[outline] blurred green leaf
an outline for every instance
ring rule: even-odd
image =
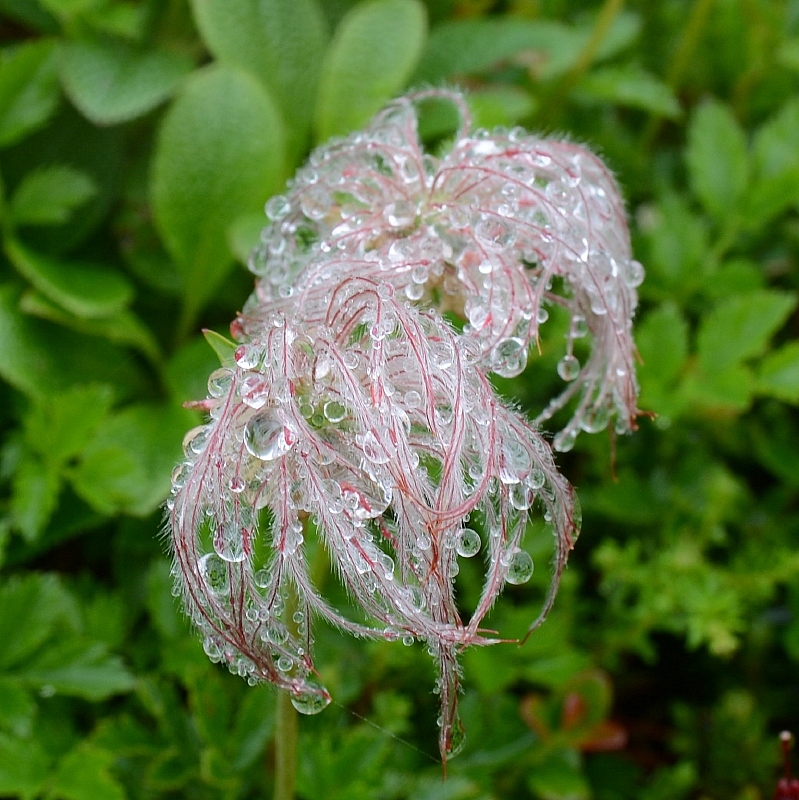
[[[666,84],[653,75],[635,67],[607,67],[594,70],[582,79],[574,90],[577,99],[594,103],[607,103],[640,109],[658,114],[664,117],[674,119],[680,116],[681,110],[679,103],[672,91]]]
[[[283,134],[281,121],[273,102],[262,86],[246,73],[229,68],[213,67],[194,75],[167,114],[161,129],[153,164],[152,198],[156,220],[166,245],[177,265],[184,282],[186,317],[191,319],[215,292],[233,262],[227,238],[230,225],[243,214],[255,212],[278,187],[283,171]]]
[[[112,775],[110,769],[115,760],[112,754],[88,745],[80,745],[65,756],[59,763],[52,781],[51,796],[60,800],[126,800],[127,795],[121,786]]]
[[[759,392],[773,396],[779,399],[794,403],[799,402],[799,342],[793,341],[769,354],[764,358],[759,370],[757,387]]]
[[[540,800],[588,800],[591,796],[591,790],[586,780],[579,770],[579,760],[575,752],[563,750],[554,752],[542,763],[533,766],[528,777],[528,786]]]
[[[134,688],[134,678],[118,656],[108,655],[104,646],[100,644],[88,644],[79,640],[70,640],[47,648],[42,654],[19,669],[17,673],[21,680],[48,693],[56,693],[79,697],[92,701],[98,701],[114,695],[128,692]]]
[[[472,91],[468,97],[469,106],[472,112],[475,126],[491,129],[496,126],[512,126],[532,116],[538,106],[535,99],[529,92],[512,86],[506,87],[494,87],[490,90],[484,91]]]
[[[46,39],[28,43],[3,52],[0,56],[0,147],[12,144],[46,123],[57,107],[59,99],[59,92],[56,73],[54,43]]]
[[[0,652],[0,669],[16,668],[25,664],[51,635],[58,621],[70,613],[71,600],[55,576],[32,573],[8,579],[0,590],[0,637],[5,645]]]
[[[56,465],[43,463],[38,458],[28,457],[22,460],[15,471],[13,478],[10,509],[13,526],[29,541],[35,540],[44,529],[56,507],[61,487],[61,477]]]
[[[697,339],[697,353],[701,369],[708,375],[722,373],[739,362],[763,354],[771,337],[783,324],[797,303],[796,295],[774,291],[761,291],[730,298],[722,302],[703,319]]]
[[[36,713],[36,705],[30,694],[16,679],[0,677],[0,729],[11,732],[14,736],[25,737],[30,736],[32,723]]]
[[[88,318],[74,315],[60,307],[38,292],[30,291],[24,294],[20,301],[20,309],[26,313],[72,329],[80,333],[103,338],[115,344],[129,346],[137,349],[153,362],[159,364],[162,358],[160,346],[153,334],[135,314],[128,310],[119,311],[111,316],[98,318]]]
[[[260,234],[265,226],[266,220],[263,214],[248,214],[244,215],[233,222],[228,232],[230,250],[243,265],[247,265],[251,252],[260,243]]]
[[[318,0],[193,0],[192,7],[201,33],[211,52],[223,63],[245,69],[263,82],[279,105],[285,121],[291,164],[298,162],[308,141],[320,71],[328,36],[327,26]]]
[[[119,272],[100,265],[83,262],[66,262],[36,252],[16,240],[6,239],[4,248],[7,255],[19,272],[47,297],[75,315],[88,318],[105,317],[121,311],[131,302],[134,290],[129,280]]]
[[[338,27],[323,62],[315,119],[316,139],[323,141],[334,135],[345,134],[361,126],[407,83],[418,61],[426,36],[426,11],[419,0],[375,0],[352,8]]]
[[[641,394],[639,405],[644,409],[663,414],[673,414],[679,411],[680,398],[674,391],[676,383],[688,355],[688,325],[678,309],[673,303],[667,303],[652,311],[646,316],[636,331],[636,342],[643,363],[639,369],[639,379],[641,383]]]
[[[155,50],[140,51],[124,41],[98,40],[91,41],[74,41],[63,44],[59,56],[59,73],[65,91],[74,104],[89,120],[99,125],[112,125],[134,119],[148,112],[172,95],[183,78],[191,69],[191,61],[184,56],[172,52]]]
[[[0,794],[30,798],[38,795],[48,775],[50,762],[42,743],[33,738],[12,738],[0,732]]]
[[[707,101],[696,110],[689,124],[686,160],[693,190],[708,212],[720,223],[725,223],[737,209],[746,188],[750,171],[750,164],[745,136],[740,125],[726,106],[716,101]]]
[[[71,479],[77,493],[100,512],[108,514],[123,513],[141,516],[151,513],[165,500],[169,490],[171,471],[181,456],[181,444],[184,433],[193,422],[193,415],[186,410],[172,406],[152,404],[140,404],[126,409],[108,418],[84,452],[80,463],[71,474]]]
[[[10,206],[11,218],[17,225],[46,225],[66,222],[74,209],[84,204],[96,194],[96,186],[88,175],[70,166],[53,166],[40,169],[28,175],[15,191]]]

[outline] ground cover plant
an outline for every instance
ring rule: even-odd
[[[324,625],[316,628],[315,665],[335,701],[299,726],[297,792],[300,798],[593,798],[597,800],[771,797],[780,773],[779,730],[797,726],[799,640],[797,259],[799,255],[799,2],[754,0],[568,3],[557,0],[330,0],[148,0],[2,0],[0,73],[0,164],[3,261],[0,288],[0,414],[3,420],[0,503],[0,796],[31,798],[260,798],[274,791],[276,693],[270,686],[252,686],[209,660],[178,605],[161,527],[173,468],[183,457],[183,434],[203,422],[202,410],[182,405],[207,396],[206,377],[231,358],[229,322],[252,291],[253,276],[245,267],[267,221],[263,209],[317,145],[361,128],[392,98],[412,88],[462,86],[476,127],[556,134],[601,154],[623,188],[635,256],[647,268],[635,320],[641,409],[636,436],[581,436],[555,460],[583,504],[583,528],[549,619],[523,646],[475,647],[463,652],[465,745],[441,782],[434,669],[424,645],[351,639]],[[568,313],[547,304],[548,318],[526,364],[492,370],[493,387],[529,423],[565,385],[557,370],[568,341],[581,365],[591,353]],[[482,624],[510,638],[523,638],[547,590],[552,537],[538,517],[525,530],[526,551],[538,565],[530,580],[509,587]],[[439,105],[421,109],[420,136],[432,157],[444,152],[458,122]],[[461,558],[454,582],[459,604],[478,606],[484,572],[479,558]],[[324,550],[308,541],[311,576],[340,609],[349,601],[330,576]],[[574,403],[543,424],[553,435],[568,426]]]

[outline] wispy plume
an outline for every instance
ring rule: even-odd
[[[328,704],[329,694],[316,680],[312,657],[312,619],[318,616],[358,636],[424,642],[439,666],[440,748],[443,759],[459,751],[464,738],[456,707],[461,680],[456,654],[466,646],[494,644],[480,625],[505,585],[529,581],[534,565],[522,542],[531,515],[543,516],[555,539],[552,587],[531,630],[546,617],[581,521],[574,491],[558,471],[550,445],[536,426],[568,404],[573,415],[553,440],[555,450],[569,450],[580,430],[596,433],[612,423],[620,434],[635,428],[637,390],[631,325],[643,269],[631,256],[624,211],[614,180],[597,156],[570,142],[537,139],[520,129],[470,132],[468,109],[459,93],[434,90],[399,99],[377,116],[366,130],[318,148],[282,195],[267,203],[268,225],[249,265],[257,277],[256,290],[231,328],[239,343],[234,362],[209,377],[209,423],[189,433],[185,445],[186,460],[175,469],[169,509],[177,586],[212,658],[254,683],[267,680],[290,692],[298,710],[312,714]],[[567,386],[533,424],[500,402],[486,375],[520,375],[554,304],[564,307],[571,322],[558,372]],[[458,108],[463,123],[449,152],[439,159],[424,151],[417,132],[417,104],[429,98],[447,99]],[[310,529],[324,545],[337,575],[362,613],[362,619],[348,619],[317,590],[311,578],[304,539]],[[483,558],[485,574],[481,597],[468,621],[459,612],[453,587],[461,558]],[[590,356],[581,365],[572,351],[575,339],[591,338]],[[466,322],[459,333],[441,315],[451,311]]]

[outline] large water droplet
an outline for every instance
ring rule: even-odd
[[[279,458],[289,451],[290,447],[286,440],[283,423],[272,413],[262,413],[251,418],[245,426],[244,435],[244,444],[250,454],[263,461],[271,461]]]
[[[572,381],[579,375],[580,369],[580,364],[577,358],[572,355],[565,355],[559,362],[557,366],[557,370],[560,377],[565,381]]]
[[[324,688],[311,684],[306,684],[309,688],[296,694],[291,694],[291,703],[298,712],[307,715],[314,715],[322,711],[330,704],[331,700],[330,696]]]
[[[491,356],[491,370],[502,377],[515,377],[523,372],[527,363],[527,347],[523,340],[516,338],[510,338],[502,341],[493,349]]]
[[[336,424],[342,421],[346,415],[346,406],[339,402],[331,399],[324,404],[323,410],[325,418],[331,423]]]
[[[516,585],[522,584],[530,580],[534,571],[534,565],[532,557],[526,551],[518,550],[512,557],[508,566],[506,577],[506,582]]]
[[[228,594],[230,587],[227,564],[215,553],[204,555],[199,561],[199,568],[201,576],[211,593],[218,596],[223,596]]]
[[[208,380],[208,391],[210,396],[214,398],[219,398],[227,394],[231,387],[233,374],[231,370],[224,368],[220,368],[211,373]]]
[[[470,528],[464,528],[459,535],[456,546],[456,552],[463,557],[472,557],[479,552],[481,545],[481,539],[478,533],[474,530]]]

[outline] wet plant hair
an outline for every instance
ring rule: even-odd
[[[282,194],[267,202],[268,224],[250,263],[257,287],[231,328],[238,343],[234,359],[210,376],[205,406],[211,421],[186,435],[185,461],[176,467],[168,510],[176,585],[210,655],[252,683],[268,681],[290,692],[298,710],[311,714],[328,704],[329,694],[316,680],[312,657],[312,619],[317,616],[357,636],[424,643],[439,667],[441,758],[457,754],[464,737],[456,706],[461,682],[457,654],[466,646],[497,643],[480,625],[505,585],[524,583],[533,573],[533,561],[522,545],[529,519],[536,514],[550,527],[555,545],[552,583],[534,630],[550,609],[567,556],[580,530],[580,512],[574,491],[557,469],[552,448],[537,426],[568,405],[573,414],[553,439],[554,450],[570,450],[579,431],[628,433],[635,427],[637,388],[631,327],[643,270],[631,256],[624,206],[610,172],[593,153],[570,142],[538,139],[521,129],[471,132],[466,101],[459,93],[433,90],[397,99],[364,130],[318,148]],[[554,305],[564,308],[569,320],[565,351],[556,368],[566,387],[531,423],[496,396],[487,375],[518,376]],[[417,103],[428,98],[449,100],[460,112],[461,125],[449,150],[439,158],[425,152],[418,134]],[[350,619],[333,606],[313,585],[304,541],[312,529],[363,619]],[[468,620],[462,619],[453,590],[460,559],[482,556],[485,566],[482,594]],[[574,341],[590,336],[590,354],[582,365],[573,352]],[[464,321],[457,332],[443,316],[448,311]]]

